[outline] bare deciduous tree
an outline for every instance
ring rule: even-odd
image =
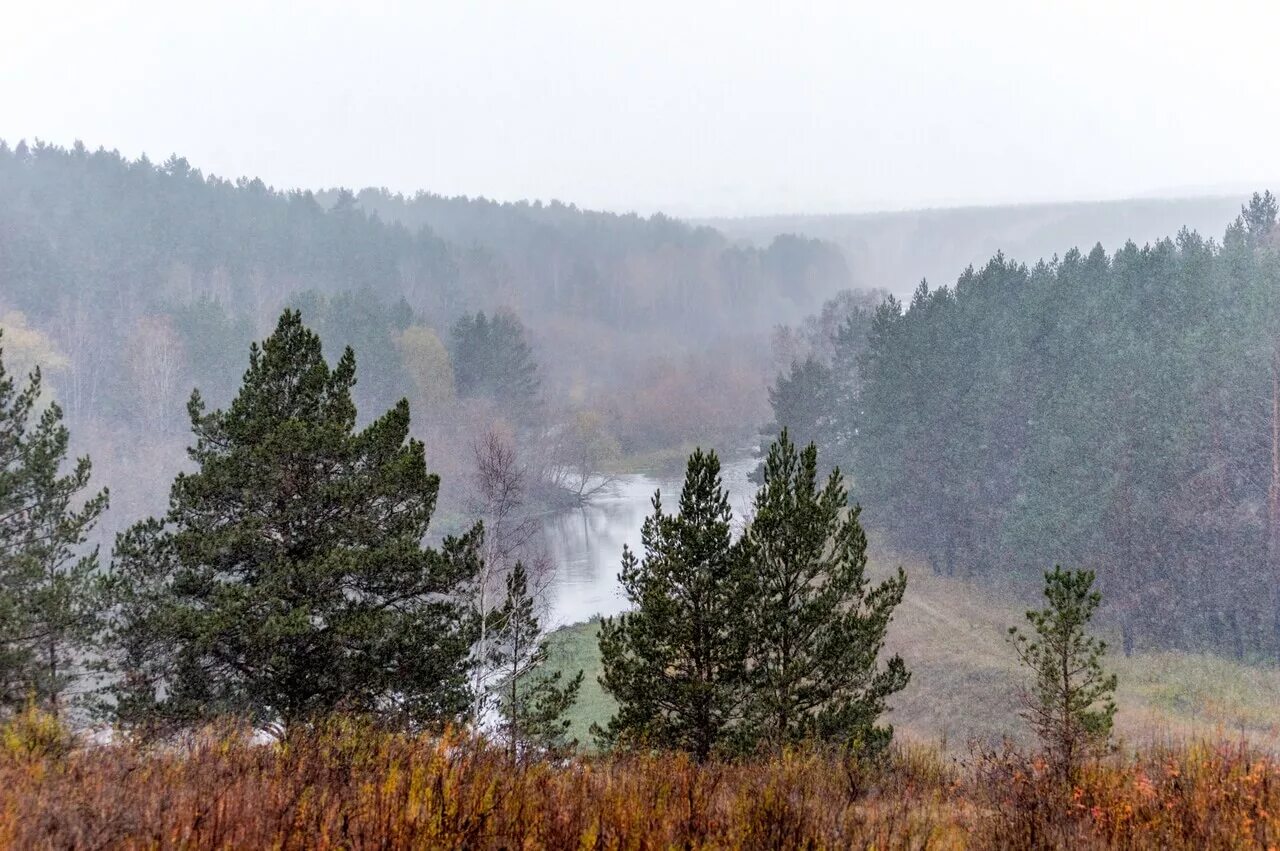
[[[55,321],[55,331],[61,347],[67,354],[68,364],[64,375],[59,378],[59,395],[71,422],[78,423],[96,416],[98,412],[98,399],[105,372],[104,342],[94,327],[95,318],[83,292],[73,297],[63,299]]]
[[[478,579],[473,607],[479,622],[479,635],[475,649],[474,718],[482,718],[487,708],[491,680],[497,673],[489,662],[491,655],[491,629],[494,616],[505,599],[506,580],[518,560],[528,571],[531,597],[536,601],[543,598],[551,580],[551,562],[540,546],[538,519],[525,511],[527,471],[518,460],[511,439],[494,429],[488,429],[475,440],[472,448],[475,468],[473,478],[472,511],[484,524],[483,564]]]
[[[593,411],[580,411],[556,431],[550,466],[545,476],[549,484],[567,494],[578,504],[584,503],[616,480],[616,475],[608,468],[622,454],[617,439],[609,432],[600,416]]]
[[[145,421],[150,429],[164,432],[180,410],[177,402],[178,382],[183,366],[184,355],[182,342],[167,316],[143,316],[135,322],[128,344],[128,359],[137,393],[141,402]]]

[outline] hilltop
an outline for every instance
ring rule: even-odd
[[[980,266],[998,252],[1028,265],[1074,246],[1086,251],[1098,242],[1113,250],[1130,240],[1140,245],[1175,234],[1184,227],[1212,235],[1239,212],[1243,195],[1215,195],[1199,197],[945,208],[849,214],[768,216],[708,219],[701,221],[730,237],[750,244],[761,244],[777,233],[793,233],[832,243],[842,251],[856,285],[886,289],[897,295],[909,295],[922,278],[936,284],[950,283],[967,266]]]

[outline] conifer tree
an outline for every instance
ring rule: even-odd
[[[580,669],[572,678],[564,681],[562,671],[546,672],[544,668],[549,654],[548,646],[535,611],[535,602],[528,589],[527,572],[522,562],[517,562],[505,578],[506,594],[503,603],[492,615],[490,661],[501,678],[496,690],[509,754],[514,761],[528,749],[555,755],[577,744],[566,737],[570,722],[565,715],[576,701],[584,676]]]
[[[456,390],[460,397],[488,397],[523,417],[531,416],[536,407],[539,385],[536,363],[522,324],[512,313],[499,312],[489,317],[482,311],[475,314],[462,316],[452,328],[452,351]]]
[[[320,339],[303,325],[299,313],[285,310],[274,333],[260,346],[253,345],[241,391],[227,409],[208,412],[197,391],[188,405],[196,444],[188,451],[196,471],[179,475],[173,484],[167,515],[141,522],[119,538],[115,562],[127,586],[116,633],[124,676],[116,697],[124,721],[186,722],[227,712],[285,726],[331,710],[373,712],[412,725],[456,719],[469,707],[469,653],[473,630],[464,595],[478,568],[479,527],[434,549],[422,546],[437,497],[438,478],[427,471],[423,445],[409,437],[409,408],[405,401],[356,432],[355,359],[349,347],[332,369],[323,358]]]
[[[643,560],[625,549],[620,581],[634,610],[603,621],[600,636],[603,671],[601,683],[620,705],[616,714],[599,736],[605,742],[639,741],[688,751],[701,761],[732,741],[741,718],[745,647],[742,565],[731,537],[731,510],[720,477],[720,463],[715,453],[696,450],[689,459],[678,511],[674,516],[663,512],[659,493],[653,497],[653,513],[642,526]]]
[[[903,571],[873,587],[866,575],[866,538],[859,521],[859,507],[847,508],[847,495],[837,468],[820,490],[817,484],[817,450],[812,444],[798,453],[785,428],[770,450],[764,466],[764,482],[754,501],[754,515],[741,540],[750,584],[749,598],[734,616],[746,619],[750,636],[747,714],[751,736],[760,744],[775,748],[806,739],[853,743],[872,750],[888,742],[893,729],[875,725],[886,709],[886,699],[906,685],[910,677],[901,658],[894,654],[882,667],[878,659],[893,611],[901,600],[907,583]]]
[[[1093,587],[1095,576],[1092,570],[1066,571],[1057,566],[1045,575],[1046,608],[1025,613],[1035,637],[1011,626],[1009,639],[1022,663],[1032,672],[1033,684],[1023,695],[1024,716],[1041,741],[1055,771],[1065,778],[1073,775],[1082,759],[1108,741],[1116,709],[1113,697],[1118,679],[1105,673],[1101,665],[1106,652],[1105,642],[1089,635],[1087,629],[1102,596]]]
[[[104,629],[111,583],[99,570],[97,548],[85,550],[88,535],[108,504],[107,490],[79,499],[90,482],[91,464],[87,457],[78,458],[66,471],[69,436],[60,407],[55,402],[40,410],[42,376],[37,368],[21,390],[6,371],[0,349],[0,706],[11,707],[34,697],[36,704],[58,716],[69,701],[86,696],[85,684],[96,670],[98,640]]]
[[[789,374],[778,374],[768,394],[775,421],[765,427],[760,449],[764,455],[783,428],[800,439],[833,448],[835,442],[833,409],[836,402],[836,382],[831,368],[810,356],[802,362],[792,361]],[[763,465],[752,474],[755,481],[762,481]]]

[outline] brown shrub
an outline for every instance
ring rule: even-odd
[[[33,756],[30,751],[0,753],[0,845],[26,848],[469,848],[986,848],[1095,847],[1208,848],[1266,847],[1278,841],[1270,820],[1280,806],[1280,770],[1272,758],[1235,745],[1163,746],[1089,765],[1070,789],[1063,786],[1035,759],[1012,749],[976,753],[960,764],[929,748],[898,746],[879,766],[853,765],[836,751],[807,750],[766,761],[695,763],[680,754],[647,753],[512,766],[501,750],[457,733],[435,736],[388,733],[345,718],[293,733],[283,742],[264,746],[227,729],[174,744],[94,746]]]

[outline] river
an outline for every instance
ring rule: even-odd
[[[543,523],[543,536],[549,558],[555,570],[548,594],[548,624],[552,628],[586,620],[597,615],[613,615],[628,607],[616,577],[620,570],[623,546],[628,545],[641,557],[641,525],[651,510],[650,501],[656,489],[661,491],[664,512],[675,512],[683,476],[659,477],[642,474],[633,474],[620,477],[592,497],[585,506],[553,515]],[[756,487],[747,478],[759,461],[750,457],[723,464],[722,475],[736,522],[745,516]]]

